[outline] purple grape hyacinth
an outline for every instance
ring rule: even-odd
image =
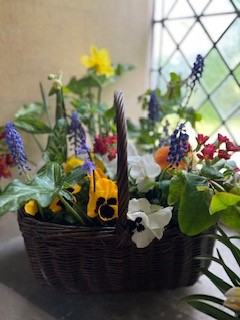
[[[170,138],[170,147],[167,160],[171,165],[175,165],[178,166],[180,162],[184,157],[188,149],[188,140],[189,136],[186,132],[185,123],[184,124],[180,124],[178,128],[174,130],[174,131]]]
[[[189,78],[191,79],[191,86],[193,86],[194,87],[196,83],[202,76],[204,68],[204,58],[199,54],[198,54],[194,63],[191,74]]]
[[[6,125],[6,143],[7,145],[14,162],[19,170],[20,175],[24,172],[29,171],[31,170],[27,163],[25,154],[22,140],[20,135],[18,131],[14,128],[14,124],[10,122],[9,121]]]
[[[149,104],[148,107],[148,117],[149,121],[153,124],[157,124],[156,123],[159,119],[160,114],[159,109],[159,102],[155,91],[152,91],[150,98]]]
[[[70,118],[71,118],[71,122],[69,128],[69,139],[72,145],[74,146],[75,154],[84,154],[89,152],[91,150],[90,149],[86,144],[86,134],[82,126],[80,120],[79,122],[79,117],[77,112],[73,112]]]

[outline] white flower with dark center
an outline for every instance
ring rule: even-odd
[[[130,176],[134,179],[136,180],[137,186],[139,191],[142,191],[149,182],[154,182],[156,177],[160,174],[161,170],[161,168],[155,161],[153,156],[149,154],[141,156],[137,155],[136,155],[128,157],[128,161],[130,172]],[[147,188],[146,190],[143,191],[147,191]]]
[[[167,207],[163,208],[160,206],[152,204],[145,198],[136,199],[134,198],[129,201],[129,204],[127,216],[130,221],[130,228],[133,233],[131,240],[136,244],[137,248],[143,248],[147,246],[152,242],[154,238],[161,239],[164,231],[164,227],[170,222],[172,215],[172,211],[173,207]]]

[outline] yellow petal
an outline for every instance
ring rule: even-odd
[[[74,190],[70,192],[73,194],[75,194],[81,191],[82,187],[79,185],[75,185],[72,189]]]
[[[30,215],[35,216],[35,215],[38,211],[38,209],[37,202],[35,200],[31,200],[25,204],[24,209],[26,213]]]
[[[72,169],[78,166],[83,165],[84,161],[83,160],[73,156],[68,158],[65,164],[64,171],[66,173],[70,172]]]
[[[110,198],[116,199],[116,207],[114,207],[114,214],[111,218],[117,217],[117,208],[118,190],[116,184],[112,181],[106,178],[102,178],[95,181],[96,185],[95,186],[95,193],[94,191],[92,179],[90,179],[89,198],[88,206],[87,208],[87,212],[88,216],[93,218],[97,216],[99,213],[99,206],[100,208],[99,201],[103,198],[107,205],[107,203],[108,199],[112,199]],[[103,205],[102,201],[101,200],[101,205]]]
[[[57,196],[53,201],[49,207],[51,211],[55,213],[61,211],[62,209],[62,208],[58,203],[60,200]]]

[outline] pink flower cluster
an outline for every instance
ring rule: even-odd
[[[109,135],[105,136],[101,134],[99,134],[96,138],[95,136],[94,145],[94,152],[103,155],[107,154],[110,161],[116,158],[117,152],[117,135],[113,135],[111,136]]]
[[[226,160],[230,159],[232,153],[240,151],[240,147],[237,146],[232,143],[227,137],[220,134],[218,134],[218,139],[216,143],[214,144],[205,144],[205,142],[210,138],[201,134],[200,134],[199,133],[196,139],[198,144],[197,149],[198,151],[203,145],[203,147],[200,152],[201,153],[197,153],[198,158],[201,160],[211,160],[216,159],[216,157],[219,159],[226,159]]]

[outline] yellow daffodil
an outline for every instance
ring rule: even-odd
[[[64,171],[66,173],[70,172],[72,169],[78,166],[83,165],[84,162],[85,161],[76,157],[73,156],[68,158],[65,164]]]
[[[226,298],[227,298],[225,302],[224,303],[225,306],[235,311],[240,311],[240,287],[236,287],[229,289],[225,294]]]
[[[89,201],[87,209],[87,213],[89,217],[93,218],[98,215],[104,221],[112,220],[118,216],[118,192],[116,184],[112,181],[106,178],[99,178],[101,179],[96,179],[95,184],[95,193],[90,181],[89,197]]]
[[[96,73],[100,75],[105,75],[106,77],[110,77],[114,75],[115,72],[112,66],[111,59],[110,61],[109,51],[106,49],[100,49],[98,50],[93,44],[90,48],[91,55],[90,57],[86,55],[85,55],[81,57],[81,61],[85,67],[92,69],[95,69]]]
[[[38,206],[36,201],[35,200],[31,200],[25,204],[24,209],[26,213],[30,215],[35,216],[38,211]]]

